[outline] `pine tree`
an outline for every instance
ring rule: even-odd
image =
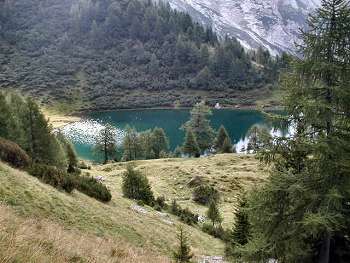
[[[209,149],[212,145],[214,137],[214,131],[210,124],[209,116],[212,114],[210,108],[206,106],[204,101],[196,104],[191,111],[191,119],[182,126],[186,130],[191,129],[197,141],[199,148],[203,152]]]
[[[176,262],[182,263],[191,262],[193,255],[191,252],[190,246],[189,246],[188,242],[188,238],[183,228],[184,227],[179,227],[178,239],[179,245],[176,251],[173,252],[173,256]]]
[[[212,222],[213,228],[218,222],[220,225],[223,220],[218,207],[216,201],[212,200],[209,205],[208,211],[207,212],[207,216]]]
[[[349,226],[350,211],[349,202],[350,168],[348,164],[350,159],[350,52],[349,48],[350,9],[348,1],[338,0],[324,0],[321,7],[309,19],[309,32],[303,32],[303,43],[301,47],[304,58],[293,62],[292,71],[284,76],[282,84],[287,94],[284,102],[287,115],[285,121],[290,123],[296,129],[291,137],[274,138],[272,143],[261,152],[261,159],[272,164],[273,170],[268,181],[260,192],[254,192],[249,204],[249,220],[252,226],[252,240],[246,243],[244,256],[246,260],[265,261],[270,258],[274,258],[281,262],[347,262],[350,257]]]
[[[103,156],[104,163],[106,164],[110,159],[115,157],[116,153],[116,147],[117,149],[116,142],[116,134],[115,129],[112,125],[108,124],[99,132],[99,133],[96,138],[96,140],[94,150],[97,154],[102,154]]]
[[[183,146],[182,145],[182,150],[184,154],[188,154],[191,157],[196,157],[200,155],[200,149],[199,147],[195,136],[191,129],[188,129],[186,132],[185,140]]]
[[[218,131],[214,146],[217,152],[224,153],[232,153],[232,148],[233,148],[230,137],[229,137],[228,133],[223,125],[221,125]]]

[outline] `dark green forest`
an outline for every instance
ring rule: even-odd
[[[286,63],[283,57],[272,58],[267,51],[261,50],[247,54],[236,39],[219,39],[213,31],[194,22],[189,15],[172,10],[168,4],[162,3],[155,4],[151,1],[129,0],[6,0],[0,2],[0,89],[16,89],[39,98],[46,104],[57,102],[73,105],[79,110],[168,106],[191,106],[202,99],[207,99],[209,104],[221,103],[231,105],[239,103],[247,104],[268,91],[277,79],[279,69]]]

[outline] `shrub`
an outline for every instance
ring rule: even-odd
[[[66,192],[71,193],[74,189],[75,188],[74,177],[71,175],[69,175],[65,172],[56,168],[57,167],[41,164],[36,163],[31,166],[28,172],[32,175],[38,178],[43,182],[52,186],[56,188],[65,190]]]
[[[221,225],[217,226],[213,226],[212,224],[206,223],[202,225],[202,231],[216,238],[218,238],[224,241],[228,241],[230,236],[230,231],[224,230],[222,226]]]
[[[13,166],[19,168],[27,168],[30,164],[31,161],[30,158],[22,148],[17,144],[11,141],[4,139],[0,138],[0,160],[1,160],[8,163]]]
[[[198,222],[198,215],[193,213],[187,208],[180,210],[180,220],[189,225],[197,224]]]
[[[220,198],[219,192],[213,187],[211,186],[206,185],[202,185],[195,188],[193,192],[193,200],[201,204],[206,205],[207,205],[212,201],[218,202]]]
[[[154,202],[154,198],[153,193],[149,184],[147,177],[142,174],[138,171],[136,171],[130,164],[127,168],[127,170],[124,175],[123,178],[122,190],[125,197],[132,199],[138,200],[142,200],[148,205],[152,205]]]
[[[177,203],[174,199],[169,209],[169,212],[179,217],[181,221],[189,225],[197,224],[198,222],[199,215],[192,213],[188,208],[184,209],[182,209]]]
[[[161,209],[166,209],[167,205],[165,201],[165,197],[163,196],[159,196],[154,202],[154,206],[158,206]]]
[[[97,200],[104,202],[108,202],[110,201],[112,197],[110,192],[105,185],[97,181],[95,178],[87,176],[75,176],[75,185],[77,190],[87,195],[96,199]]]

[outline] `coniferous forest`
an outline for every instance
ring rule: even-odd
[[[85,0],[74,1],[68,0],[59,1],[21,0],[11,1],[0,1],[0,88],[16,88],[41,99],[45,103],[59,102],[74,105],[78,109],[101,109],[170,106],[176,104],[182,106],[191,106],[205,97],[211,105],[219,101],[223,104],[251,103],[262,94],[268,92],[276,81],[279,69],[285,66],[286,56],[272,58],[267,51],[260,49],[256,52],[246,52],[236,39],[219,40],[217,35],[210,29],[195,23],[188,14],[175,11],[161,1],[156,4],[152,1],[103,0],[99,1]]]

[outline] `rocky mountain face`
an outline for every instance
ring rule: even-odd
[[[298,41],[299,28],[305,28],[307,15],[320,5],[321,0],[168,0],[171,6],[176,9],[189,13],[195,20],[207,26],[212,26],[221,37],[230,36],[236,37],[245,48],[255,48],[262,46],[266,48],[273,54],[278,54],[284,51],[291,53],[295,53],[295,42]]]

